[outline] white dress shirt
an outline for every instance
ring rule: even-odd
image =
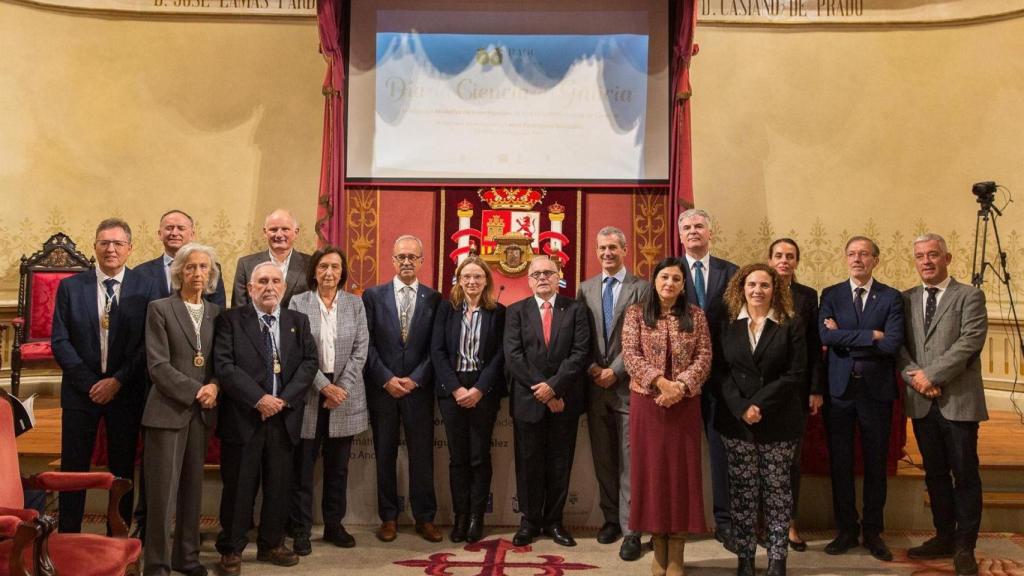
[[[270,330],[274,352],[273,356],[277,357],[279,363],[283,365],[283,360],[280,355],[280,350],[279,346],[280,338],[280,322],[281,310],[280,306],[276,306],[274,310],[270,315],[276,318]],[[274,374],[274,381],[272,387],[272,395],[278,398],[280,385],[281,374]],[[259,309],[253,301],[252,305],[258,314],[259,325],[261,333],[265,324],[262,318],[266,313]]]
[[[285,259],[279,261],[274,255],[273,250],[268,250],[269,261],[279,268],[282,274],[282,280],[286,282],[291,257],[294,253],[294,249],[291,249]]]
[[[873,278],[869,279],[863,286],[858,285],[852,277],[850,280],[851,297],[851,301],[856,302],[856,288],[862,288],[865,290],[863,296],[864,307],[866,307],[871,290],[874,282]]]
[[[922,299],[923,310],[927,310],[928,293],[926,289],[932,287],[938,288],[939,290],[936,294],[936,307],[939,304],[951,281],[951,276],[947,276],[943,281],[936,285],[932,285],[924,284],[923,286],[926,290],[923,290]]]
[[[402,310],[402,300],[401,289],[407,285],[401,281],[397,275],[393,279],[393,285],[397,311],[400,317]],[[417,280],[408,286],[412,289],[408,320],[410,328],[413,320],[415,311],[419,284]]]
[[[337,335],[337,306],[338,300],[337,295],[329,308],[318,294],[316,299],[318,303],[321,316],[319,349],[320,347],[320,369],[323,374],[333,374],[334,370],[335,356],[335,342]]]
[[[710,284],[710,251],[698,260],[687,254],[685,256],[689,269],[691,280],[695,278],[694,262],[700,261],[703,267],[704,287],[704,292],[707,296],[707,288]]]
[[[108,339],[109,335],[109,328],[104,328],[102,322],[106,313],[107,297],[107,291],[104,281],[110,278],[114,278],[117,282],[114,287],[114,302],[118,301],[125,273],[125,269],[123,266],[116,276],[108,276],[96,267],[97,287],[97,307],[99,322],[99,328],[101,360],[101,371],[105,373],[107,368],[107,359],[109,347]]]
[[[748,337],[750,345],[752,351],[756,350],[757,345],[763,332],[767,320],[771,320],[777,322],[774,312],[771,308],[764,320],[755,328],[750,321],[750,317],[746,305],[743,305],[740,310],[737,316],[737,320],[748,319]]]
[[[602,271],[602,287],[601,292],[603,301],[604,285],[608,277],[613,277],[617,280],[612,289],[613,299],[613,308],[618,301],[627,271],[624,265],[615,275],[609,275]]]

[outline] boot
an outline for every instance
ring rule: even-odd
[[[785,558],[781,559],[775,559],[769,558],[766,576],[786,576],[787,571]]]
[[[666,535],[654,534],[651,540],[653,545],[652,576],[666,576],[667,572],[668,558],[668,538]]]
[[[739,557],[738,559],[737,576],[755,576],[754,558]]]
[[[684,565],[685,533],[681,532],[670,535],[668,541],[668,563],[666,576],[685,576]]]

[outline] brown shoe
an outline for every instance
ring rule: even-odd
[[[279,566],[287,567],[299,564],[299,557],[295,552],[284,545],[280,545],[269,550],[263,549],[257,551],[257,561],[266,562]]]
[[[430,542],[440,542],[443,540],[443,536],[440,530],[431,522],[427,522],[423,523],[417,523],[415,527],[417,534],[421,535],[424,539]]]
[[[390,542],[395,540],[397,536],[397,526],[395,521],[384,521],[376,532],[376,537],[383,542]]]
[[[239,554],[223,554],[217,566],[216,564],[217,572],[222,576],[233,576],[240,575],[241,571],[241,558]]]

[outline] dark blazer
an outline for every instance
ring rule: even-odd
[[[401,329],[393,283],[389,281],[368,289],[362,294],[370,337],[364,374],[364,380],[368,393],[383,392],[383,387],[392,376],[409,377],[425,390],[431,390],[433,386],[433,371],[430,364],[430,350],[435,312],[441,299],[439,293],[420,283],[407,342],[401,342]]]
[[[462,310],[453,309],[449,302],[445,301],[438,304],[431,341],[431,360],[436,377],[435,392],[440,397],[447,397],[461,386],[456,375],[456,370],[462,330]],[[480,346],[479,350],[480,374],[474,387],[483,394],[501,397],[507,395],[507,386],[504,373],[503,339],[505,323],[506,307],[498,303],[493,311],[480,308]]]
[[[196,349],[195,329],[189,312],[179,293],[172,296],[150,302],[146,325],[146,346],[148,371],[152,383],[143,414],[142,424],[146,427],[168,429],[181,429],[189,424],[193,412],[197,410],[206,426],[213,426],[216,422],[217,409],[204,409],[197,403],[196,396],[201,386],[215,380],[213,363],[214,323],[223,308],[213,303],[206,304],[200,331],[200,339],[205,360],[204,366],[197,368],[194,364]]]
[[[805,340],[807,345],[807,368],[804,375],[803,397],[805,401],[809,394],[825,395],[825,373],[821,341],[819,332],[817,328],[818,316],[818,294],[813,288],[793,281],[790,285],[790,290],[798,321],[803,324]]]
[[[153,299],[156,290],[149,278],[126,268],[116,310],[111,320],[106,373],[101,371],[99,320],[97,305],[97,274],[95,270],[88,270],[62,280],[59,285],[53,318],[51,342],[55,358],[62,369],[61,392],[61,407],[66,408],[98,410],[102,407],[89,400],[89,389],[102,378],[114,376],[122,386],[114,401],[133,406],[144,403],[147,386],[146,359],[144,343],[144,330],[148,303]]]
[[[163,253],[156,258],[145,262],[137,266],[134,270],[151,278],[157,291],[157,298],[166,298],[170,296],[171,292],[167,284]],[[223,275],[222,273],[218,279],[216,290],[213,294],[204,294],[203,298],[207,301],[216,304],[222,308],[226,307],[226,299]],[[218,271],[221,266],[217,263]]]
[[[258,264],[270,261],[269,250],[263,250],[256,253],[241,257],[238,261],[236,268],[231,301],[231,308],[249,304],[247,287],[252,271]],[[310,256],[293,249],[287,272],[285,292],[280,303],[282,309],[287,309],[292,295],[308,291],[306,280],[307,269]]]
[[[819,333],[823,344],[828,347],[828,370],[829,392],[832,397],[843,397],[855,366],[866,382],[865,393],[874,400],[891,401],[897,397],[898,391],[895,382],[895,359],[904,341],[904,315],[902,293],[876,280],[867,296],[861,318],[858,322],[849,279],[824,289],[822,294],[818,320]],[[830,331],[823,324],[826,318],[833,318],[840,328]],[[872,330],[884,331],[885,337],[873,343]]]
[[[805,340],[803,323],[798,319],[791,319],[781,326],[772,320],[767,319],[756,348],[751,351],[747,318],[725,323],[721,328],[723,361],[727,369],[721,383],[721,396],[724,402],[718,402],[718,416],[714,423],[723,436],[759,443],[798,439],[803,433],[803,387],[805,379],[807,345]],[[751,405],[757,405],[762,412],[762,420],[751,426],[742,421],[742,416]]]
[[[267,354],[256,310],[251,304],[225,311],[217,318],[214,347],[215,372],[221,384],[220,410],[217,434],[225,443],[245,444],[262,424],[261,416],[255,406],[272,386],[267,380]],[[277,343],[282,367],[280,375],[281,385],[279,396],[287,405],[283,412],[286,426],[293,444],[299,441],[304,405],[308,390],[318,369],[318,355],[316,342],[312,335],[307,317],[302,313],[282,308],[280,314],[280,339]]]
[[[722,356],[720,330],[726,323],[728,319],[728,313],[724,298],[724,293],[729,280],[739,269],[737,265],[725,260],[711,256],[709,262],[710,273],[708,286],[706,286],[704,311],[707,319],[711,338],[713,352],[712,359],[712,371],[704,386],[704,392],[702,396],[702,403],[706,405],[718,396],[719,381],[724,377],[724,365],[721,360]],[[688,265],[684,270],[686,285],[686,297],[689,304],[698,305],[691,272]],[[681,258],[686,262],[684,254]]]
[[[577,418],[584,410],[584,386],[590,355],[590,333],[586,307],[582,302],[557,294],[553,302],[550,347],[544,344],[541,316],[533,295],[508,307],[507,313],[504,348],[506,365],[511,376],[511,411],[514,418],[533,423],[540,422],[550,410],[534,398],[531,386],[544,381],[554,389],[556,396],[565,401],[565,414]]]

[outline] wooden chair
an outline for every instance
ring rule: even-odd
[[[20,397],[19,392],[22,368],[27,363],[36,363],[54,360],[50,342],[53,316],[58,286],[62,279],[92,267],[94,259],[88,258],[76,249],[75,243],[64,233],[58,232],[50,237],[36,253],[21,258],[17,316],[12,323],[15,329],[11,361],[11,393]]]
[[[73,473],[69,472],[43,472],[28,478],[21,477],[13,425],[13,414],[5,392],[0,391],[0,575],[25,576],[32,573],[36,576],[106,576],[139,575],[140,569],[141,541],[128,537],[127,527],[118,510],[118,503],[131,488],[131,482],[104,472]],[[24,488],[61,492],[103,488],[109,492],[107,515],[112,537],[93,534],[55,533],[56,523],[50,516],[39,516],[36,511],[24,508]]]

